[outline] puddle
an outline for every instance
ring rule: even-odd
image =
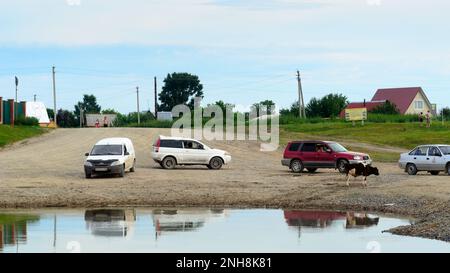
[[[221,252],[241,253],[256,252],[354,252],[362,253],[377,252],[450,252],[450,244],[439,241],[393,235],[381,232],[397,226],[412,224],[411,220],[361,213],[348,213],[320,211],[270,210],[257,209],[251,210],[182,208],[184,209],[143,209],[61,210],[0,211],[0,253],[16,253],[55,252],[59,253],[76,252]]]

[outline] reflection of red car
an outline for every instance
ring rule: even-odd
[[[296,141],[288,144],[284,152],[284,157],[281,164],[290,168],[293,172],[300,173],[306,168],[309,172],[313,173],[320,168],[327,168],[338,169],[341,173],[345,173],[345,164],[355,164],[362,163],[366,165],[371,165],[372,161],[369,155],[360,153],[351,152],[338,143],[325,141]]]
[[[346,213],[336,212],[309,211],[284,211],[284,216],[288,225],[291,226],[297,226],[320,227],[325,227],[329,225],[333,221],[347,218],[346,217]]]

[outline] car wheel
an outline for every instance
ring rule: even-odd
[[[162,167],[165,169],[174,169],[176,165],[176,159],[172,157],[166,157],[162,162]]]
[[[344,174],[346,171],[346,165],[347,165],[350,163],[346,160],[339,160],[337,164],[337,167],[340,173]]]
[[[132,167],[130,170],[130,172],[135,172],[135,169],[136,161],[135,159]]]
[[[449,176],[450,176],[450,163],[448,164],[447,165],[446,171]]]
[[[317,168],[307,168],[308,172],[311,173],[315,173],[317,170]]]
[[[434,176],[440,175],[438,174],[441,172],[438,171],[431,171],[430,174]]]
[[[85,172],[85,177],[86,179],[90,179],[92,177],[92,173],[90,172]]]
[[[209,165],[210,169],[217,170],[221,169],[223,165],[223,163],[222,159],[218,157],[213,157],[215,158],[212,158]]]
[[[418,171],[416,165],[414,164],[409,164],[406,166],[406,170],[409,175],[416,175]]]
[[[298,161],[297,159],[292,161],[290,166],[291,170],[295,173],[299,173],[303,172],[304,168],[304,167],[303,163],[299,160]]]
[[[119,175],[120,177],[124,177],[125,175],[125,165],[122,165],[120,170]]]

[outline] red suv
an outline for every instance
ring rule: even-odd
[[[338,143],[325,141],[296,141],[288,143],[284,153],[284,157],[281,164],[290,168],[293,172],[298,173],[304,172],[305,167],[310,173],[314,173],[318,168],[327,168],[338,169],[342,174],[345,170],[345,165],[348,164],[362,163],[366,165],[372,165],[372,160],[369,155],[360,153],[351,152]]]

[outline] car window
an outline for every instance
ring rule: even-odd
[[[123,147],[122,145],[95,145],[91,153],[92,156],[113,155],[122,155],[122,151]]]
[[[441,146],[439,147],[443,154],[446,155],[450,155],[450,146]]]
[[[317,144],[316,147],[316,152],[322,152],[320,153],[326,152],[330,152],[331,150],[327,145],[323,144]]]
[[[179,149],[183,148],[182,143],[181,141],[175,140],[161,140],[160,143],[160,147],[167,148],[179,148]]]
[[[429,156],[442,156],[442,155],[438,148],[436,147],[431,147],[429,150]]]
[[[427,152],[429,147],[421,147],[417,148],[414,152],[413,155],[418,156],[427,156]]]
[[[295,152],[293,151],[298,151],[301,145],[301,143],[292,143],[289,148],[289,151]]]
[[[187,149],[193,149],[202,150],[204,149],[203,145],[197,142],[193,141],[183,141],[184,148]]]
[[[127,154],[128,151],[126,145],[124,145],[124,154]]]
[[[304,143],[301,150],[303,152],[316,152],[316,143]]]
[[[335,152],[347,152],[348,150],[344,147],[341,145],[337,143],[330,143],[328,144],[331,149]]]

